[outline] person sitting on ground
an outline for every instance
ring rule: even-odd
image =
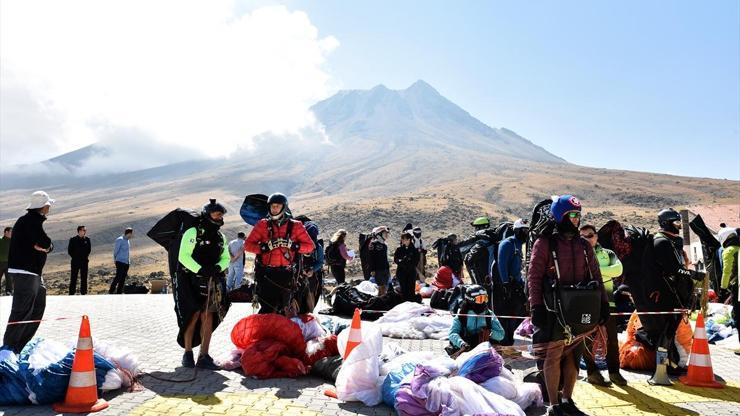
[[[482,342],[493,342],[502,340],[504,336],[504,329],[489,307],[487,291],[481,285],[471,285],[466,290],[464,299],[449,331],[449,345],[446,350],[450,356],[456,356],[463,352],[473,349]]]
[[[386,293],[388,284],[390,277],[390,267],[388,259],[388,248],[386,242],[389,235],[389,229],[385,226],[378,226],[372,230],[372,239],[368,247],[369,253],[369,269],[371,273],[375,278],[375,282],[378,286],[378,296],[382,296]]]
[[[616,326],[616,316],[610,314],[617,311],[614,296],[614,280],[622,275],[623,269],[622,264],[613,251],[603,248],[598,242],[598,235],[595,226],[588,223],[580,227],[580,236],[590,243],[593,248],[598,261],[606,293],[609,300],[610,316],[605,325],[607,340],[607,354],[606,358],[610,382],[623,387],[628,384],[619,371],[619,347]],[[584,342],[586,350],[583,357],[586,363],[588,375],[587,381],[592,384],[603,386],[609,386],[597,367],[592,352],[593,343],[590,339]]]
[[[215,370],[219,368],[208,353],[212,332],[225,315],[229,305],[222,302],[226,297],[226,284],[224,271],[228,269],[230,261],[227,238],[219,230],[224,223],[223,219],[226,209],[213,198],[203,208],[195,225],[186,230],[181,239],[178,257],[181,270],[178,274],[175,282],[176,308],[180,330],[178,334],[178,342],[185,350],[182,360],[182,367]],[[199,359],[195,362],[192,349],[200,344]]]
[[[453,288],[460,284],[460,280],[454,273],[452,269],[448,266],[441,266],[438,270],[435,275],[432,285],[438,290],[445,290]]]
[[[738,280],[738,260],[740,249],[740,238],[737,233],[736,229],[723,228],[718,235],[718,239],[723,248],[723,264],[721,284],[721,289],[729,289],[731,294],[733,307],[732,314],[733,320],[737,323],[740,319],[740,286]],[[734,353],[740,356],[740,349],[736,349]],[[740,339],[740,331],[738,335]]]
[[[346,263],[353,260],[353,258],[348,251],[345,242],[347,231],[343,229],[340,229],[331,237],[329,246],[327,246],[325,258],[330,270],[336,281],[337,285],[344,283],[346,278]]]
[[[401,234],[400,245],[396,250],[394,254],[394,262],[397,266],[396,276],[400,284],[402,296],[404,301],[415,301],[416,267],[418,263],[419,253],[413,244],[413,235],[409,232],[405,232]]]

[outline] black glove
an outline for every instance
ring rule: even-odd
[[[271,251],[269,245],[266,243],[260,243],[260,249],[262,253],[266,253],[270,251]]]
[[[531,314],[531,321],[534,326],[538,328],[542,328],[546,325],[547,321],[547,310],[544,304],[539,304],[541,305],[536,305],[532,307]]]
[[[294,251],[298,251],[300,248],[300,243],[296,242],[292,242],[290,246],[290,249]]]
[[[610,315],[610,306],[608,302],[605,302],[601,304],[600,316],[598,321],[599,325],[604,325],[608,319]]]
[[[216,275],[221,271],[219,266],[215,265],[208,264],[201,267],[201,268],[198,272],[199,275],[206,277],[212,277]]]

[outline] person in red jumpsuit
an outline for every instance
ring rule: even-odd
[[[302,254],[310,254],[314,249],[314,244],[301,222],[291,218],[288,209],[288,201],[286,196],[280,193],[274,193],[268,199],[269,215],[256,223],[245,242],[245,251],[256,254],[255,269],[256,294],[260,307],[259,314],[272,313],[283,314],[287,316],[292,315],[298,308],[294,297],[299,268],[298,260]]]

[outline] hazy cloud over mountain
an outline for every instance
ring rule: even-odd
[[[0,93],[0,160],[3,166],[40,161],[96,142],[116,151],[95,156],[88,161],[90,170],[108,171],[112,164],[130,162],[140,168],[202,156],[215,157],[228,155],[239,147],[248,147],[253,137],[263,132],[294,133],[316,124],[308,106],[331,94],[330,78],[325,67],[327,55],[339,45],[332,36],[321,36],[306,14],[280,6],[260,8],[245,14],[237,14],[231,1],[49,1],[3,0],[0,24],[0,49],[2,53]]]

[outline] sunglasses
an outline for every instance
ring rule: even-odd
[[[488,302],[488,295],[477,295],[479,296],[475,296],[474,301],[477,304],[483,304]]]
[[[567,214],[569,218],[579,218],[581,215],[581,213],[579,212],[570,212]]]
[[[581,234],[582,237],[588,239],[592,238],[597,234],[591,233],[587,233],[589,234]]]

